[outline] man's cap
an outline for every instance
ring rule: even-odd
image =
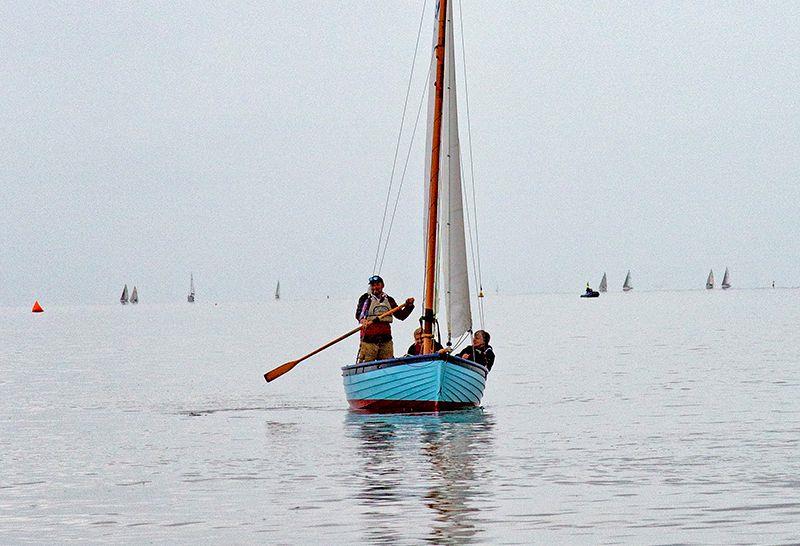
[[[369,285],[370,284],[381,283],[385,284],[383,280],[380,276],[376,275],[372,275],[368,280]]]

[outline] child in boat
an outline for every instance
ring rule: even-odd
[[[418,355],[423,354],[422,351],[423,343],[422,338],[423,328],[417,328],[414,332],[414,342],[408,349],[406,354],[410,356]],[[441,344],[438,341],[434,340],[434,351],[437,352],[441,351],[443,348]]]
[[[491,346],[489,345],[490,337],[489,333],[483,330],[477,330],[474,335],[472,344],[464,349],[460,356],[465,359],[473,361],[484,366],[491,371],[495,359],[495,355]]]

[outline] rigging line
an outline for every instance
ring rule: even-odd
[[[407,86],[400,127],[398,134],[387,193],[385,202],[378,243],[373,268],[373,274],[375,273],[382,242],[387,212],[389,205],[399,151],[401,138],[402,137],[408,102],[411,88],[423,23],[425,18],[425,11],[427,0],[424,0],[423,4],[413,58]]]
[[[475,282],[478,283],[478,277],[476,261],[475,257],[476,253],[474,243],[474,239],[469,207],[469,200],[467,194],[464,195],[465,208],[464,208],[467,225],[467,234],[469,242],[471,260],[472,264],[472,272]],[[483,301],[479,294],[480,292],[477,292],[476,301],[478,309],[481,328],[484,329],[484,314]],[[463,167],[461,171],[463,179]],[[477,288],[480,291],[480,287]]]
[[[469,106],[467,72],[464,35],[463,18],[463,12],[461,0],[458,0],[461,47],[462,55],[462,62],[464,74],[464,86],[467,127],[468,144],[470,163],[470,178],[472,197],[474,228],[475,250],[473,257],[477,264],[477,278],[479,293],[483,290],[482,281],[482,274],[480,256],[480,248],[478,230],[477,202],[475,188],[474,160],[471,133],[471,119]],[[484,308],[482,298],[478,298],[479,309],[482,329],[484,326]]]
[[[475,285],[479,285],[479,279],[477,269],[476,251],[474,241],[474,233],[471,218],[469,192],[462,190],[463,208],[467,228],[466,233],[467,240],[469,245],[471,268],[470,272]],[[470,300],[474,297],[480,323],[480,327],[484,328],[484,322],[483,301],[479,296],[480,290],[480,286],[475,286],[477,292],[471,294]],[[463,159],[463,153],[459,146],[459,164],[460,168],[459,173],[463,182],[468,184],[468,180],[465,174],[465,169]],[[462,189],[466,191],[466,186]]]
[[[463,196],[465,204],[464,210],[467,227],[467,235],[469,242],[473,278],[477,284],[478,282],[477,267],[476,265],[474,239],[470,213],[469,200],[466,194]],[[478,310],[482,329],[484,327],[482,298],[476,297]],[[463,180],[463,166],[461,172]]]
[[[451,267],[452,259],[451,247],[452,235],[451,222],[452,200],[452,187],[449,181],[446,185],[447,205],[446,211],[442,211],[446,216],[443,236],[444,250],[446,258],[441,262],[445,284],[445,303],[447,334],[448,344],[452,336],[452,319],[451,315],[452,289]],[[452,111],[451,106],[452,90],[449,84],[452,77],[455,82],[455,75],[449,75],[449,61],[445,69],[446,78],[443,83],[447,91],[445,104],[443,104],[443,119],[442,124],[444,135],[443,144],[446,145],[442,148],[447,157],[446,170],[447,179],[452,178],[452,163],[454,159],[450,153],[452,145],[451,122]],[[452,18],[452,11],[448,17]]]
[[[378,268],[378,272],[382,269],[388,247],[389,240],[392,230],[394,221],[399,203],[401,193],[405,178],[410,157],[412,151],[421,112],[426,96],[425,90],[427,89],[430,81],[431,70],[429,69],[419,106],[412,132],[411,143],[410,141],[399,184],[398,191],[389,224],[384,245],[383,250]]]
[[[456,348],[463,343],[467,338],[469,336],[470,341],[471,339],[471,331],[467,331],[458,338],[455,343],[452,344],[453,351],[451,352],[456,353],[457,357],[459,355],[457,353],[462,352]]]
[[[472,189],[476,252],[477,265],[479,290],[482,290],[482,274],[480,256],[480,248],[478,232],[478,228],[477,205],[475,187],[474,161],[471,132],[471,122],[468,93],[467,70],[466,61],[463,22],[463,11],[461,5],[461,0],[458,0],[459,8],[459,20],[461,32],[461,39],[462,61],[464,72],[464,84],[465,100],[467,123],[468,145],[470,160],[471,189]]]

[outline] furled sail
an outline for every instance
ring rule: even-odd
[[[731,287],[729,269],[726,267],[723,278],[721,286],[723,289],[727,289]]]
[[[605,271],[599,284],[598,289],[599,292],[607,292],[607,277]]]
[[[713,273],[713,268],[709,273],[706,284],[706,289],[713,289],[715,284],[714,274]]]
[[[624,281],[623,288],[624,291],[628,291],[632,289],[633,287],[631,283],[631,277],[630,270],[628,270],[627,274]]]
[[[128,303],[128,293],[127,284],[125,284],[124,287],[122,294],[120,298],[120,303],[124,305]]]
[[[448,338],[456,338],[472,329],[472,323],[468,274],[461,174],[461,162],[458,123],[456,78],[452,10],[448,10],[445,34],[445,65],[440,156],[438,215],[438,249],[437,253],[440,270],[437,274],[437,294],[443,294]],[[435,50],[436,42],[436,32],[434,32],[434,42],[432,50],[431,73],[428,89],[429,98],[428,103],[427,149],[431,149],[433,129],[436,62]],[[430,162],[426,159],[425,208],[426,215],[429,205],[430,175]],[[423,223],[426,230],[425,237],[427,241],[427,223]],[[438,4],[435,17],[438,21]]]

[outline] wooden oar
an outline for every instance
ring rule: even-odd
[[[271,382],[284,374],[288,372],[301,362],[322,351],[343,340],[362,329],[368,324],[374,322],[392,315],[407,305],[407,302],[400,305],[372,319],[367,323],[361,325],[318,348],[304,356],[296,360],[290,361],[265,373],[264,377],[267,382]]]

